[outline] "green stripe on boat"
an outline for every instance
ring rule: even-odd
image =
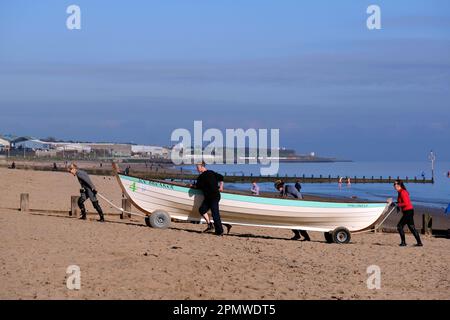
[[[378,208],[385,207],[387,203],[342,203],[330,202],[308,201],[302,201],[286,199],[269,198],[225,193],[221,193],[221,198],[223,199],[246,202],[262,204],[283,206],[306,207],[336,208]],[[201,194],[200,190],[193,189],[186,187],[179,186],[156,181],[147,180],[123,175],[118,175],[121,179],[152,186],[164,189],[194,194]]]

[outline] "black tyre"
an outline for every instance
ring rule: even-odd
[[[332,234],[329,232],[324,232],[324,236],[327,243],[333,243],[333,241]]]
[[[164,229],[168,228],[170,226],[171,220],[170,216],[167,212],[160,210],[156,210],[149,216],[145,216],[145,221],[147,225],[148,226],[153,228]]]
[[[351,239],[351,235],[349,230],[346,228],[342,227],[338,227],[331,233],[333,242],[339,244],[344,244],[349,243]]]

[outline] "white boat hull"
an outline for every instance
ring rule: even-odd
[[[371,228],[380,218],[390,205],[386,203],[343,203],[299,200],[251,196],[222,192],[220,206],[220,213],[223,223],[239,225],[296,229],[327,232],[343,226],[352,232],[365,230]],[[118,180],[124,192],[127,196],[138,209],[147,214],[160,210],[167,212],[171,218],[186,221],[199,221],[203,219],[197,210],[204,199],[201,191],[165,182],[153,180],[146,180],[118,174]]]

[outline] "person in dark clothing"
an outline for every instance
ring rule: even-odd
[[[297,199],[302,199],[303,197],[302,196],[296,188],[290,185],[286,185],[283,181],[279,180],[275,182],[275,187],[279,192],[280,190],[280,196],[284,197],[291,196]],[[298,240],[302,238],[300,237],[303,236],[304,237],[304,241],[310,241],[310,238],[308,232],[304,230],[291,229],[294,234],[294,236],[290,239],[294,240]]]
[[[81,211],[81,215],[80,219],[85,220],[86,218],[86,209],[83,203],[89,198],[100,217],[99,222],[104,222],[104,217],[102,209],[100,206],[96,197],[97,192],[94,185],[86,172],[82,170],[79,170],[75,164],[71,164],[69,167],[69,171],[72,175],[76,176],[82,188],[80,190],[80,197],[78,201],[78,205]]]
[[[199,212],[207,222],[208,226],[205,232],[210,232],[214,230],[216,235],[223,235],[223,229],[220,215],[219,204],[221,198],[220,193],[223,189],[223,181],[224,179],[222,175],[211,170],[206,169],[205,162],[197,164],[197,170],[200,174],[197,179],[195,185],[191,186],[203,191],[204,199],[199,208]],[[211,211],[214,223],[212,223],[207,213],[210,209]]]
[[[302,187],[301,186],[300,182],[297,180],[295,184],[295,187],[300,194],[300,192]]]
[[[399,209],[401,209],[403,215],[398,224],[397,229],[400,235],[401,239],[400,246],[406,246],[405,234],[403,229],[406,224],[409,229],[414,236],[417,242],[416,246],[423,246],[419,234],[415,228],[414,221],[414,209],[412,204],[410,200],[409,194],[404,184],[401,180],[396,180],[394,183],[394,187],[398,193],[398,200],[397,205]]]

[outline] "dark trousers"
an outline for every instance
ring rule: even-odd
[[[292,231],[293,231],[296,237],[300,237],[300,233],[305,239],[306,240],[310,240],[309,233],[308,235],[307,231],[303,230],[297,230],[293,229]]]
[[[101,208],[95,195],[92,190],[88,189],[81,189],[80,192],[80,197],[78,201],[78,205],[81,211],[81,215],[84,216],[86,215],[86,209],[84,205],[84,202],[89,198],[91,201],[94,207],[98,213],[101,219],[103,217],[103,213],[102,208]]]
[[[408,210],[403,212],[403,215],[399,222],[397,226],[397,229],[400,235],[402,243],[406,243],[405,237],[404,226],[407,225],[409,229],[414,236],[418,244],[420,244],[421,240],[419,234],[415,228],[414,221],[414,210],[412,209],[413,210]]]
[[[200,207],[199,208],[199,213],[202,215],[206,214],[209,210],[211,210],[212,216],[214,222],[215,232],[217,234],[221,234],[223,233],[223,229],[220,214],[219,208],[219,204],[220,198],[218,199],[204,199]]]

